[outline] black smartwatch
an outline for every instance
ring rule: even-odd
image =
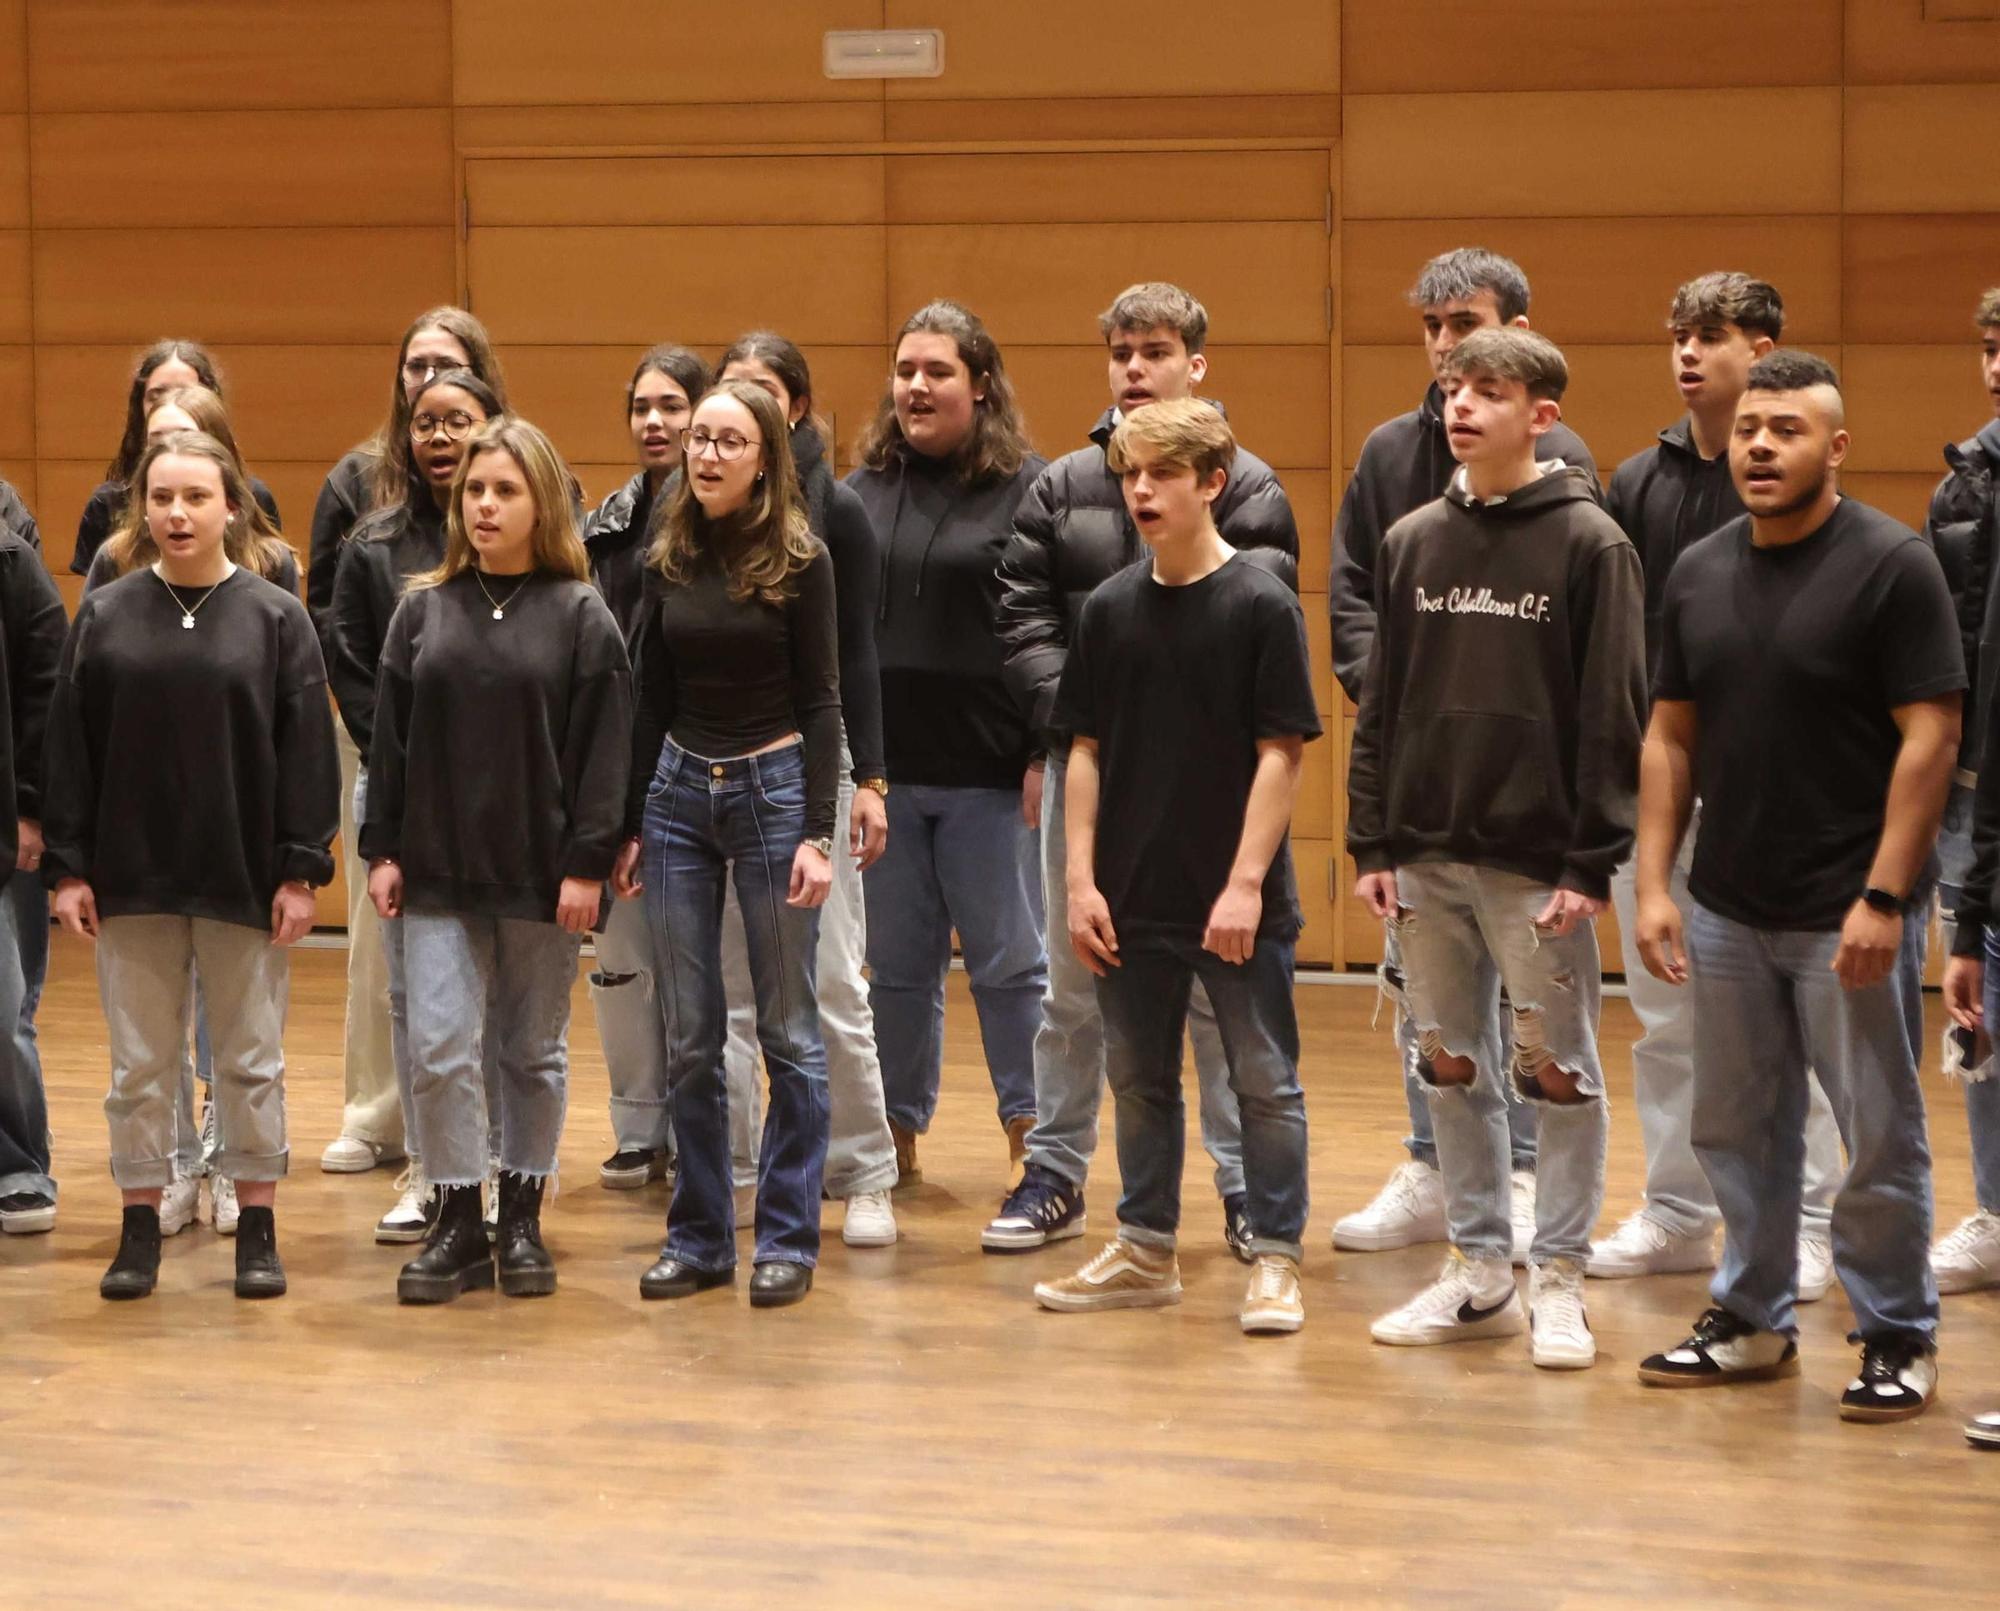
[[[1860,897],[1862,901],[1874,910],[1889,915],[1901,915],[1905,905],[1903,898],[1881,888],[1871,886],[1864,889]]]

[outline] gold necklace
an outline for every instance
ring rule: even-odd
[[[153,567],[152,572],[166,589],[182,612],[181,625],[184,630],[192,630],[195,625],[194,616],[235,572],[235,566],[218,582],[210,586],[207,593],[191,607],[187,605],[157,567]]]
[[[514,590],[506,598],[504,602],[496,601],[491,592],[487,588],[481,571],[474,567],[472,572],[482,592],[492,607],[492,619],[498,621],[504,619],[504,609],[512,604],[532,578],[533,572],[524,573]]]

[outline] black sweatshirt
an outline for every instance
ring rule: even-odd
[[[377,462],[375,452],[364,446],[348,451],[329,472],[316,499],[310,530],[305,598],[309,611],[331,664],[332,602],[342,545],[373,505],[372,480]]]
[[[841,709],[854,780],[885,777],[882,705],[875,633],[881,566],[880,540],[856,492],[835,480],[824,459],[824,446],[817,430],[803,420],[791,429],[790,438],[813,533],[825,545],[834,569]]]
[[[68,623],[63,603],[39,553],[10,531],[0,531],[0,678],[0,723],[0,815],[0,868],[12,868],[18,852],[18,821],[41,819],[44,740]]]
[[[1385,539],[1376,572],[1376,634],[1350,755],[1348,847],[1363,874],[1427,860],[1496,867],[1604,900],[1612,872],[1630,853],[1636,825],[1638,761],[1646,705],[1642,580],[1637,552],[1602,507],[1589,472],[1555,469],[1496,504],[1480,504],[1455,479],[1445,496],[1397,522]]]
[[[302,603],[277,586],[240,567],[214,589],[169,589],[149,566],[108,583],[82,602],[66,641],[50,717],[46,755],[43,877],[50,887],[71,876],[90,882],[100,917],[173,913],[269,929],[273,896],[281,883],[326,884],[333,874],[330,846],[339,825],[339,771],[320,652]],[[182,627],[183,609],[198,606],[194,630]]]
[[[70,565],[72,573],[88,577],[93,560],[113,530],[124,510],[128,492],[127,483],[106,481],[94,489],[82,512]],[[276,527],[281,525],[278,507],[269,487],[252,475],[248,480],[250,493]]]
[[[1442,496],[1458,465],[1449,450],[1440,388],[1433,382],[1417,409],[1381,424],[1365,439],[1336,516],[1330,586],[1331,641],[1334,675],[1347,695],[1358,703],[1376,631],[1374,586],[1377,557],[1387,530],[1406,515]],[[1596,478],[1590,451],[1575,433],[1560,422],[1536,442],[1538,460],[1559,460]]]
[[[100,548],[92,560],[85,581],[81,596],[87,596],[117,578],[108,547]],[[281,557],[277,574],[269,579],[283,590],[297,596],[299,587],[299,572],[295,553],[287,547],[286,553]]]
[[[1703,459],[1694,443],[1690,421],[1685,417],[1660,433],[1657,444],[1625,460],[1612,475],[1607,497],[1609,511],[1639,551],[1645,578],[1645,629],[1649,680],[1659,658],[1661,614],[1668,576],[1676,559],[1689,546],[1745,512],[1731,477],[1726,451],[1713,459]]]
[[[667,736],[689,753],[716,760],[742,757],[797,731],[803,739],[807,797],[805,837],[834,837],[838,803],[841,712],[834,573],[824,548],[788,580],[792,594],[782,606],[730,598],[722,566],[706,558],[685,584],[670,584],[650,570],[639,632],[636,709],[624,836],[636,837],[642,828],[646,793]]]
[[[16,536],[31,549],[39,550],[41,546],[37,521],[12,484],[0,478],[0,531]]]
[[[446,550],[444,516],[427,494],[423,499],[367,515],[341,549],[329,616],[330,632],[329,679],[344,725],[365,761],[371,748],[379,669],[391,622],[409,577],[438,567]]]
[[[874,627],[881,686],[884,744],[889,776],[898,783],[1018,790],[1037,743],[1005,680],[1005,655],[995,625],[1001,591],[997,565],[1013,531],[1016,509],[1046,463],[1032,453],[1014,475],[967,487],[951,465],[905,448],[885,470],[857,469],[848,479],[883,542],[880,592]]]
[[[394,858],[402,868],[405,910],[554,922],[563,878],[607,879],[620,848],[632,712],[629,665],[616,623],[590,583],[539,571],[523,577],[484,577],[469,569],[440,585],[408,592],[394,614],[383,650],[368,764],[366,815],[358,837],[364,859]],[[505,614],[493,620],[494,598]]]

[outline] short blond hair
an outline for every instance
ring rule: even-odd
[[[1486,374],[1522,384],[1531,399],[1560,401],[1568,386],[1568,372],[1565,358],[1553,342],[1538,333],[1518,327],[1486,327],[1472,333],[1457,344],[1443,362],[1444,377]]]
[[[1145,404],[1124,417],[1114,431],[1106,448],[1107,463],[1114,473],[1122,476],[1130,468],[1133,449],[1148,448],[1160,463],[1170,467],[1191,470],[1202,479],[1218,470],[1229,471],[1238,447],[1232,430],[1218,408],[1197,399],[1190,398]]]

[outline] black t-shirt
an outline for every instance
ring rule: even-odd
[[[1694,781],[1703,811],[1690,880],[1691,894],[1706,908],[1753,927],[1777,930],[1836,930],[1865,886],[1883,828],[1890,779],[1901,742],[1892,709],[1964,690],[1967,684],[1949,591],[1933,551],[1910,530],[1866,505],[1844,497],[1829,520],[1801,542],[1768,548],[1753,546],[1747,515],[1688,548],[1672,569],[1665,597],[1655,699],[1694,702],[1698,725]]]
[[[1209,576],[1183,587],[1157,583],[1148,558],[1116,574],[1086,600],[1060,683],[1056,719],[1064,729],[1098,741],[1101,784],[1096,831],[1096,876],[1122,942],[1155,933],[1200,934],[1225,885],[1239,845],[1257,763],[1256,740],[1320,734],[1301,605],[1290,587],[1253,552],[1238,554]],[[1260,934],[1293,940],[1303,925],[1286,841],[1265,876]]]

